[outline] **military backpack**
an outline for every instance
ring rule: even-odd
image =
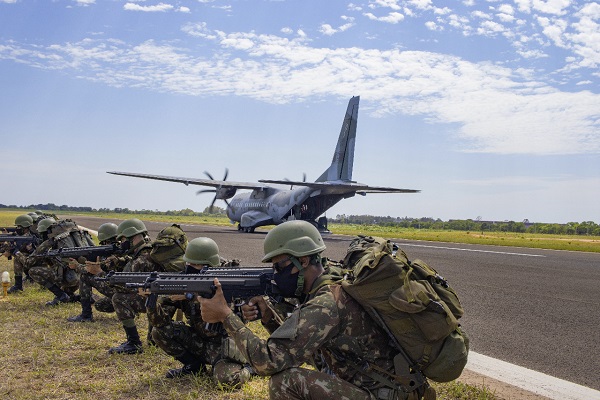
[[[358,236],[351,243],[342,264],[348,272],[348,277],[341,282],[343,289],[354,298],[383,329],[388,333],[408,365],[408,370],[421,371],[426,377],[438,382],[446,382],[458,378],[466,365],[468,352],[468,338],[458,322],[464,311],[456,293],[438,273],[421,260],[409,261],[403,250],[395,251],[391,242],[383,238],[366,236]]]
[[[158,234],[156,238],[152,243],[152,249],[150,253],[151,260],[160,265],[167,272],[179,272],[184,270],[185,266],[185,262],[183,258],[188,242],[187,235],[178,224],[174,224],[161,230]]]

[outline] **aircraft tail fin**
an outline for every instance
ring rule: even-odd
[[[346,113],[343,122],[341,130],[331,164],[327,170],[316,180],[316,182],[335,181],[352,181],[352,176],[354,153],[358,113],[360,96],[355,96],[350,99]]]

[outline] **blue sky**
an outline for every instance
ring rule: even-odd
[[[219,179],[228,167],[230,180],[254,182],[259,179],[316,179],[329,165],[349,97],[361,95],[353,178],[361,183],[423,190],[420,194],[359,196],[338,203],[327,215],[360,214],[421,217],[548,222],[600,221],[600,2],[566,0],[362,1],[140,1],[60,0],[46,1],[0,0],[0,153],[3,158],[1,203],[23,205],[48,202],[81,206],[162,210],[190,208],[201,212],[211,201],[210,195],[195,196],[196,187],[107,175],[111,170],[202,178],[207,170]]]

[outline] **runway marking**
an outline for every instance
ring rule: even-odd
[[[526,368],[470,351],[468,357],[466,368],[472,371],[506,383],[539,395],[555,400],[600,400],[600,391]]]
[[[522,253],[508,252],[496,251],[476,249],[457,248],[441,246],[424,245],[418,244],[414,244],[402,243],[402,246],[406,246],[421,247],[430,248],[451,250],[462,251],[475,252],[488,253],[508,255],[513,255],[531,257],[540,257],[544,258],[547,256],[542,255]]]

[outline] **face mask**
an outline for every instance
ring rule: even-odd
[[[24,228],[19,226],[19,227],[16,228],[16,233],[19,235],[23,235],[24,233]]]
[[[121,243],[120,248],[123,252],[126,252],[130,249],[131,245],[131,244],[129,240],[126,240]]]
[[[292,274],[293,264],[291,264],[279,272],[274,275],[274,280],[280,292],[283,297],[296,297],[295,293],[297,289],[297,284],[299,273]]]
[[[203,268],[197,268],[189,264],[187,264],[185,265],[184,274],[198,274],[202,272]]]

